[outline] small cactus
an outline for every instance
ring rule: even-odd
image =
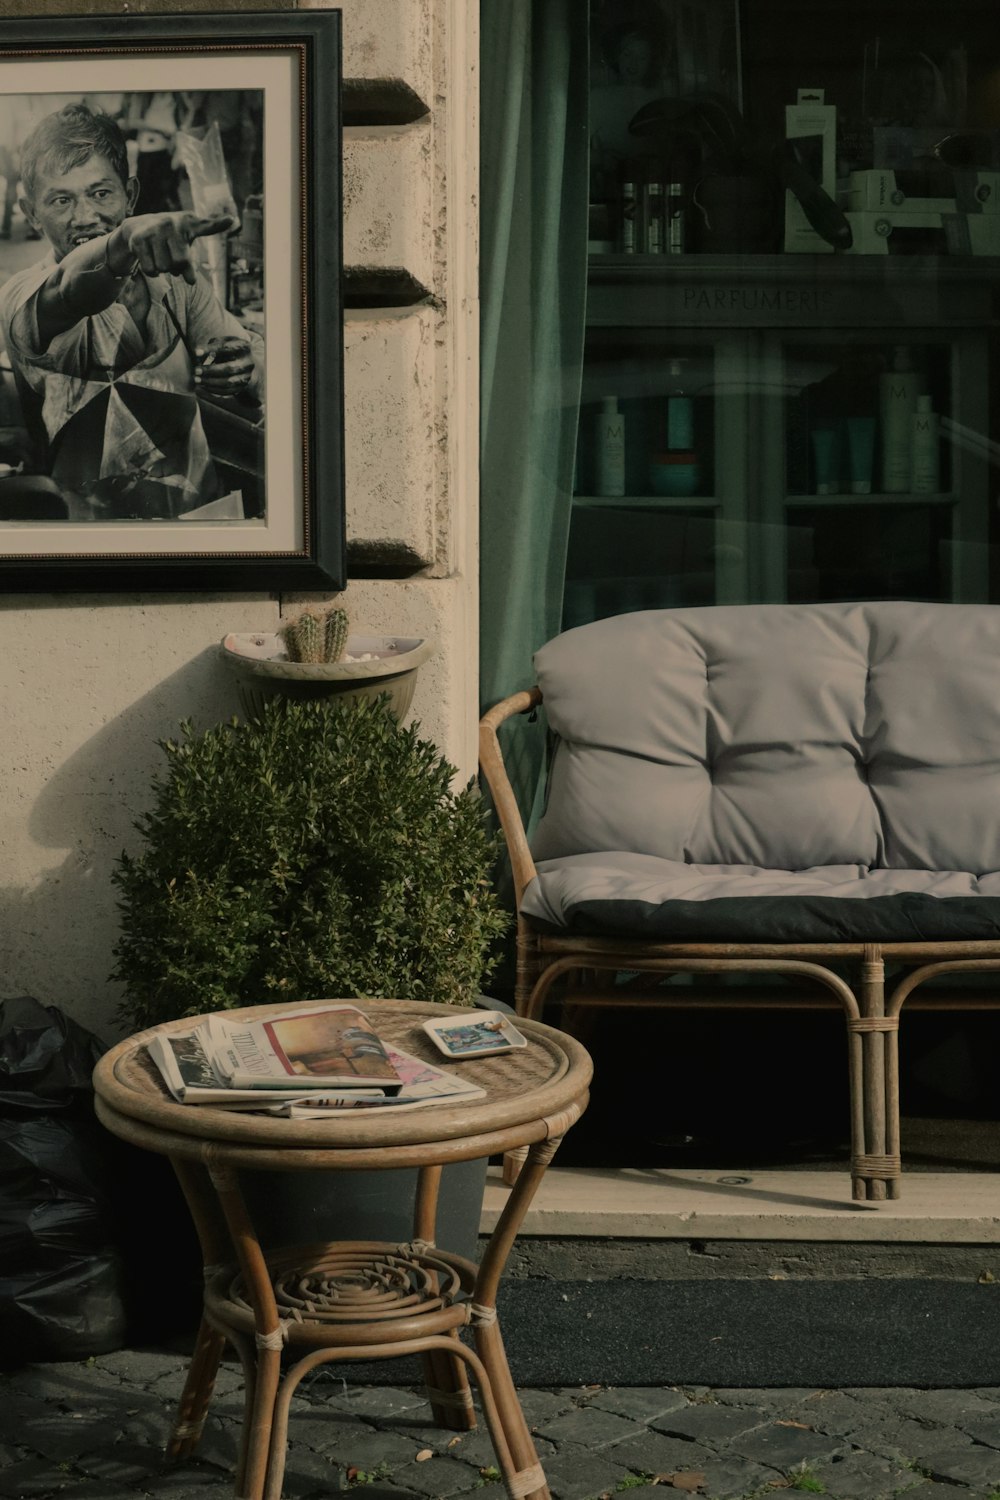
[[[290,660],[304,663],[321,664],[339,660],[346,644],[348,629],[348,618],[345,609],[333,608],[321,615],[309,610],[304,611],[282,628],[280,634]]]
[[[324,617],[324,661],[331,663],[338,661],[343,654],[346,645],[349,625],[347,611],[341,607],[334,607],[327,611]]]
[[[317,615],[309,611],[305,611],[283,628],[281,634],[290,659],[294,661],[309,663],[317,663],[322,661],[322,631],[320,619]]]

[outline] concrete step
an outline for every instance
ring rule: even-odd
[[[847,1172],[811,1171],[688,1170],[652,1168],[551,1167],[528,1212],[521,1235],[650,1238],[796,1239],[821,1241],[1000,1245],[1000,1174],[919,1172],[905,1175],[901,1198],[879,1203],[854,1201]],[[490,1168],[482,1228],[491,1230],[508,1194],[497,1168]]]
[[[513,1277],[611,1281],[621,1278],[664,1281],[740,1278],[775,1280],[812,1279],[931,1278],[1000,1287],[1000,1174],[914,1173],[905,1178],[900,1200],[876,1204],[852,1201],[848,1176],[842,1172],[772,1171],[551,1168],[543,1180],[512,1253],[507,1274]],[[482,1221],[483,1234],[492,1229],[508,1195],[497,1168],[490,1169]]]

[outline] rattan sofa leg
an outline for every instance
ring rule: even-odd
[[[519,916],[517,920],[515,986],[514,998],[516,1014],[524,1016],[528,1014],[528,1002],[539,976],[542,966],[539,953],[537,936],[530,930],[523,918]]]
[[[543,982],[547,967],[536,952],[529,965],[527,958],[523,966],[519,963],[518,987],[516,994],[516,1014],[534,1020],[541,1020],[545,995],[550,987]],[[512,1187],[517,1181],[526,1160],[528,1147],[511,1148],[504,1154],[502,1165],[502,1180],[505,1186]],[[521,934],[519,930],[518,945],[521,952]]]
[[[899,1197],[901,1166],[898,1145],[898,1086],[896,1080],[896,1049],[887,1034],[896,1032],[897,1020],[885,1015],[884,963],[878,945],[867,945],[862,964],[858,993],[861,1015],[849,1022],[854,1038],[860,1038],[862,1056],[863,1146],[859,1153],[855,1142],[852,1160],[854,1197],[876,1201]]]
[[[533,1003],[535,991],[545,965],[539,952],[537,936],[532,932],[520,914],[517,920],[516,947],[516,973],[514,998],[516,1015],[540,1020],[541,1016],[534,1013]],[[504,1153],[502,1165],[502,1179],[505,1186],[512,1186],[516,1182],[526,1157],[527,1148],[517,1148]]]

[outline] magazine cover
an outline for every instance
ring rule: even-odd
[[[268,1112],[295,1118],[319,1118],[347,1110],[421,1108],[437,1103],[454,1103],[484,1096],[485,1090],[480,1086],[460,1077],[453,1071],[446,1072],[386,1042],[386,1052],[401,1081],[401,1088],[396,1095],[383,1095],[379,1098],[368,1097],[362,1090],[336,1095],[299,1097],[269,1106]]]
[[[316,1089],[317,1085],[338,1088],[381,1086],[386,1092],[398,1092],[400,1082],[383,1045],[363,1013],[354,1006],[332,1006],[323,1009],[295,1009],[255,1022],[237,1022],[220,1015],[211,1017],[213,1053],[231,1087],[275,1087]]]
[[[189,1032],[154,1036],[146,1048],[174,1099],[181,1103],[233,1108],[251,1102],[260,1102],[263,1093],[278,1101],[287,1098],[290,1091],[287,1085],[279,1086],[270,1091],[258,1089],[246,1090],[232,1088],[218,1078],[204,1045],[200,1028]]]

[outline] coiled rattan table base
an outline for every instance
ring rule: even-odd
[[[297,1325],[341,1331],[348,1341],[356,1337],[360,1325],[380,1325],[386,1337],[415,1336],[468,1321],[466,1305],[456,1306],[461,1297],[473,1289],[473,1267],[465,1268],[460,1260],[420,1241],[395,1246],[378,1242],[340,1242],[268,1254],[267,1259],[278,1315],[287,1338],[294,1338]],[[253,1308],[242,1276],[232,1267],[218,1271],[209,1286],[209,1303],[222,1321],[249,1328],[253,1327]],[[407,1331],[402,1334],[391,1325],[407,1320]]]

